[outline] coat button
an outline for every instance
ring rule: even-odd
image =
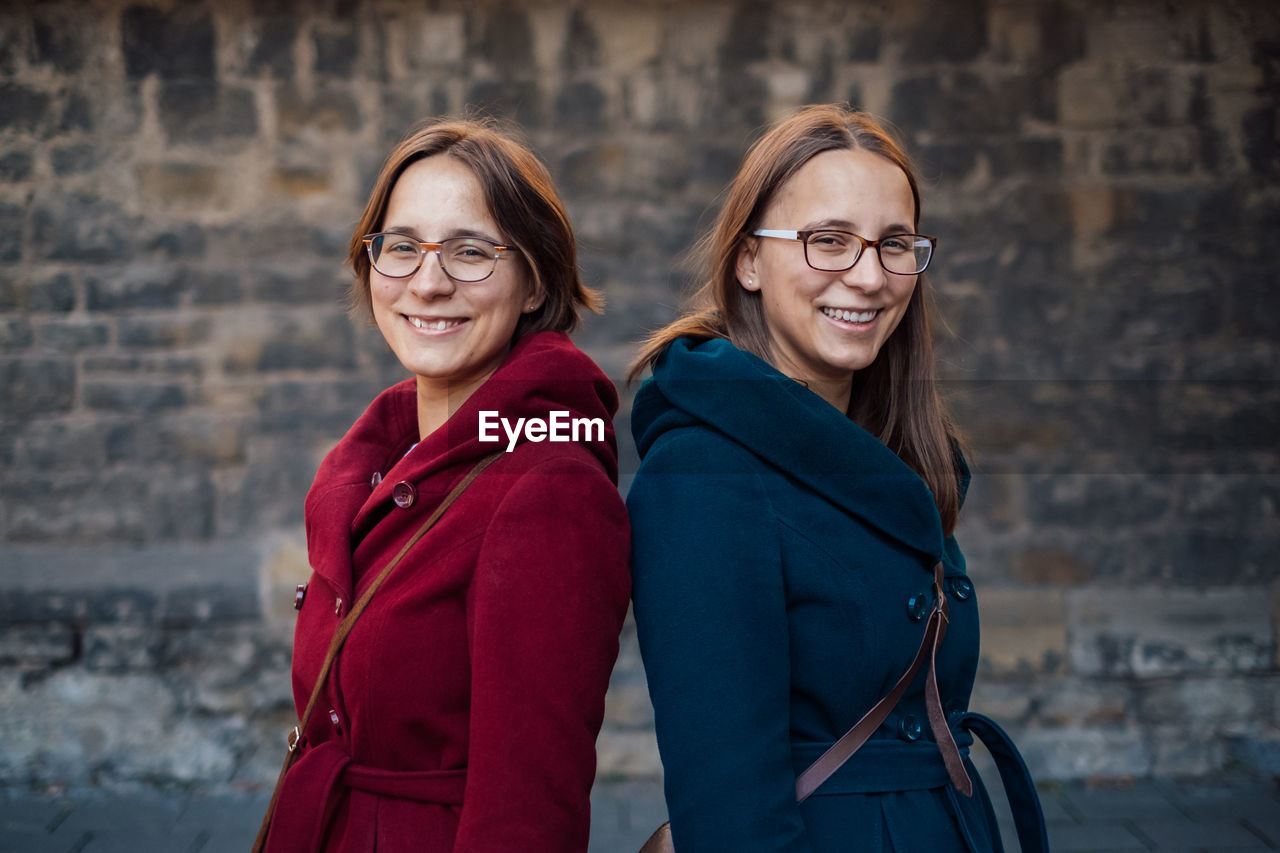
[[[307,583],[297,585],[293,605],[295,609],[300,611],[304,602],[307,590]]]
[[[912,621],[918,622],[922,620],[929,606],[925,593],[917,593],[909,597],[907,601],[907,612]]]
[[[973,590],[973,585],[970,579],[962,576],[954,579],[951,586],[951,591],[952,597],[958,601],[966,601],[972,596]]]
[[[406,481],[403,481],[396,484],[393,489],[392,495],[394,503],[401,509],[408,509],[413,506],[417,498],[417,493],[414,485]]]
[[[370,484],[371,490],[375,490],[381,482],[383,478],[382,474],[379,472],[374,472],[371,477]]]
[[[335,709],[329,709],[329,719],[336,732],[340,734],[342,731],[341,721]]]
[[[923,734],[923,726],[919,718],[914,715],[908,714],[901,719],[899,725],[899,734],[902,739],[908,742],[913,742],[919,740]]]

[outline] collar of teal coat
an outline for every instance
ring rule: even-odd
[[[642,458],[663,434],[680,427],[700,425],[719,432],[775,468],[878,531],[934,560],[942,557],[944,533],[931,489],[899,456],[808,388],[780,373],[768,363],[722,339],[699,341],[680,337],[667,348],[653,367],[653,376],[638,390],[630,423]],[[969,476],[962,459],[957,455],[962,494]]]

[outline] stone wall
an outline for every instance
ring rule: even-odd
[[[679,258],[713,215],[718,194],[762,124],[805,102],[847,100],[892,120],[925,173],[924,229],[940,236],[933,277],[951,333],[940,344],[947,389],[976,450],[976,474],[961,533],[983,601],[984,651],[976,703],[1010,724],[1040,777],[1200,774],[1234,763],[1280,773],[1280,576],[1280,248],[1280,11],[1269,1],[1021,0],[722,2],[206,2],[101,0],[0,6],[0,784],[258,786],[273,779],[287,718],[291,586],[308,573],[300,526],[301,501],[318,461],[375,393],[402,374],[375,333],[343,312],[345,244],[382,156],[416,118],[472,107],[518,120],[555,175],[580,233],[584,275],[610,302],[578,340],[619,379],[640,335],[672,316],[687,279]],[[628,626],[600,745],[605,776],[658,774],[642,670]]]

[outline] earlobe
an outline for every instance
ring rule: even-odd
[[[749,238],[743,242],[738,251],[735,270],[738,281],[743,288],[750,291],[760,291],[756,269],[755,254],[755,241]]]

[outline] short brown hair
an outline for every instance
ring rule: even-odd
[[[571,332],[578,325],[581,306],[599,312],[602,301],[599,295],[582,284],[577,266],[576,243],[565,209],[555,190],[549,171],[509,128],[500,128],[495,121],[468,119],[429,120],[415,127],[391,152],[381,170],[351,240],[347,258],[356,275],[349,292],[352,308],[367,315],[370,310],[370,262],[362,238],[381,229],[395,182],[411,164],[437,154],[447,154],[469,167],[480,183],[490,213],[531,274],[535,288],[544,298],[539,308],[519,318],[514,339],[539,331]]]
[[[780,188],[813,157],[829,150],[864,150],[883,157],[904,172],[914,201],[913,227],[919,228],[921,200],[916,174],[903,148],[874,117],[841,104],[806,106],[772,127],[752,145],[726,192],[725,202],[712,229],[698,244],[704,277],[690,310],[646,339],[629,375],[632,380],[653,363],[674,340],[685,335],[695,339],[726,338],[739,348],[770,361],[772,344],[759,291],[745,290],[736,276],[737,256]],[[963,440],[937,390],[933,346],[931,289],[925,274],[921,274],[900,324],[870,366],[856,372],[848,416],[892,449],[925,480],[933,492],[946,533],[955,529],[960,503],[955,454]]]

